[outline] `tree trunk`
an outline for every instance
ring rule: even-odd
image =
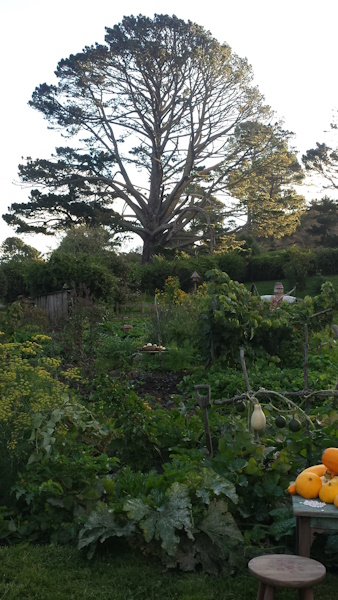
[[[149,237],[144,237],[143,243],[142,264],[146,264],[151,262],[153,257],[154,251],[154,245],[153,240]]]

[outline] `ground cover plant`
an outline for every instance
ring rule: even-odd
[[[157,307],[152,317],[127,320],[134,327],[126,331],[107,306],[80,305],[68,323],[46,335],[23,321],[18,307],[10,307],[11,318],[4,319],[1,349],[4,360],[1,392],[2,406],[16,393],[16,403],[11,402],[12,420],[5,419],[0,458],[2,471],[11,463],[11,478],[2,497],[0,535],[7,545],[25,541],[37,543],[70,544],[92,560],[112,543],[122,543],[169,568],[223,575],[238,573],[250,557],[266,551],[294,551],[295,522],[286,490],[289,482],[308,462],[319,462],[323,447],[336,444],[338,418],[335,393],[307,398],[286,399],[279,393],[286,389],[296,392],[304,386],[304,325],[311,329],[308,344],[308,390],[334,390],[337,379],[337,347],[330,327],[338,304],[333,287],[325,283],[320,294],[297,305],[274,311],[224,274],[213,270],[197,294],[184,294],[179,288],[178,281],[171,278],[157,294]],[[207,450],[202,411],[196,404],[195,384],[210,384],[213,400],[208,412],[214,455]],[[267,419],[266,429],[257,436],[248,427],[250,411],[261,387],[272,392],[261,401]],[[159,336],[170,350],[162,356],[142,354],[143,345]],[[331,535],[321,549],[321,559],[327,564],[334,563],[338,548],[336,537]],[[175,383],[165,397],[149,387],[149,381],[161,381]],[[239,352],[244,349],[252,394],[247,393]],[[20,454],[13,443],[14,422],[20,420]],[[301,431],[291,431],[290,420],[300,420]],[[276,424],[276,416],[286,417],[282,428]]]

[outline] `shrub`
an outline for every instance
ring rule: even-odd
[[[283,278],[284,273],[283,268],[285,257],[285,252],[281,251],[277,252],[273,252],[251,257],[248,262],[247,275],[248,280],[255,282],[255,281],[276,280]]]
[[[299,290],[304,289],[307,277],[315,273],[315,268],[314,255],[312,251],[295,248],[291,248],[285,252],[285,260],[283,266],[283,272],[288,281],[288,285],[292,287],[296,285]]]
[[[219,269],[228,274],[231,279],[242,282],[246,280],[247,274],[247,259],[244,255],[233,252],[231,253],[221,253],[216,255],[215,259],[216,265]]]
[[[59,290],[66,284],[69,288],[73,284],[77,286],[85,285],[96,299],[110,300],[114,297],[115,283],[115,277],[106,265],[101,262],[97,262],[95,256],[79,253],[75,255],[70,253],[54,251],[51,256],[48,262],[42,263],[36,263],[31,266],[29,273],[29,287],[30,295],[33,296]]]
[[[328,250],[322,250],[316,251],[315,256],[316,269],[318,273],[326,275],[334,275],[338,274],[338,249],[332,249]]]

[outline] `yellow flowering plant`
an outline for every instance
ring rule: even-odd
[[[64,394],[68,392],[68,387],[58,379],[60,367],[60,360],[45,355],[42,343],[49,341],[48,336],[37,335],[30,340],[23,342],[0,343],[0,430],[1,434],[0,445],[3,453],[5,449],[11,453],[22,453],[22,443],[26,441],[27,433],[31,428],[34,415],[39,412],[54,408],[61,405]]]
[[[180,289],[180,285],[178,277],[169,276],[165,282],[163,291],[156,289],[156,293],[157,301],[159,305],[181,305],[186,300],[188,296],[185,292]]]

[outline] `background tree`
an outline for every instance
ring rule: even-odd
[[[317,143],[315,148],[306,151],[302,158],[306,171],[315,182],[321,184],[324,190],[338,191],[338,147],[334,148],[324,143]],[[332,133],[332,139],[336,139],[336,133],[338,129],[337,116],[335,119],[330,125],[330,129]]]
[[[338,149],[333,149],[324,143],[317,143],[316,148],[308,150],[302,158],[306,170],[310,175],[314,176],[315,180],[320,182],[324,190],[338,190]]]
[[[296,191],[294,186],[302,183],[304,174],[295,154],[288,146],[288,142],[292,134],[282,129],[280,124],[268,125],[255,122],[248,122],[237,127],[234,138],[234,146],[241,146],[245,152],[245,160],[231,171],[228,183],[229,192],[239,201],[237,207],[238,229],[242,235],[247,234],[259,237],[267,237],[271,236],[278,238],[289,235],[294,232],[299,224],[299,218],[305,208],[305,198]]]
[[[0,262],[2,263],[7,262],[13,260],[20,260],[26,259],[37,260],[41,258],[41,255],[39,251],[33,247],[27,244],[17,237],[7,237],[0,247]]]
[[[68,232],[59,245],[50,255],[47,260],[31,269],[29,275],[30,290],[32,295],[36,295],[59,290],[66,284],[69,289],[74,288],[78,291],[85,288],[96,300],[103,299],[107,301],[121,301],[124,294],[128,276],[127,267],[124,259],[115,253],[115,244],[111,242],[109,233],[104,227],[87,227],[83,225],[72,229]]]
[[[80,53],[60,61],[56,71],[57,85],[41,84],[34,92],[30,105],[44,115],[50,126],[60,130],[74,140],[73,147],[57,148],[54,156],[47,160],[29,158],[19,169],[22,181],[34,186],[28,203],[14,204],[4,219],[18,231],[35,231],[50,234],[76,224],[105,225],[112,230],[135,232],[143,240],[143,262],[150,260],[156,247],[173,243],[197,216],[211,204],[213,198],[224,192],[230,173],[247,159],[248,147],[233,142],[234,132],[247,122],[269,123],[272,117],[256,87],[252,86],[252,73],[247,61],[232,53],[228,45],[219,43],[203,28],[189,21],[185,22],[174,16],[156,15],[153,20],[143,16],[125,17],[120,24],[106,30],[105,44],[87,47]],[[261,150],[257,147],[257,159]]]
[[[42,264],[43,262],[39,251],[29,245],[25,244],[19,237],[9,237],[0,245],[0,299],[7,303],[15,301],[18,296],[25,296],[29,295],[29,271],[32,265]]]
[[[313,223],[305,230],[310,234],[316,245],[327,247],[336,248],[338,245],[338,209],[337,202],[326,196],[325,196],[319,201],[313,201],[308,209],[308,222]]]

